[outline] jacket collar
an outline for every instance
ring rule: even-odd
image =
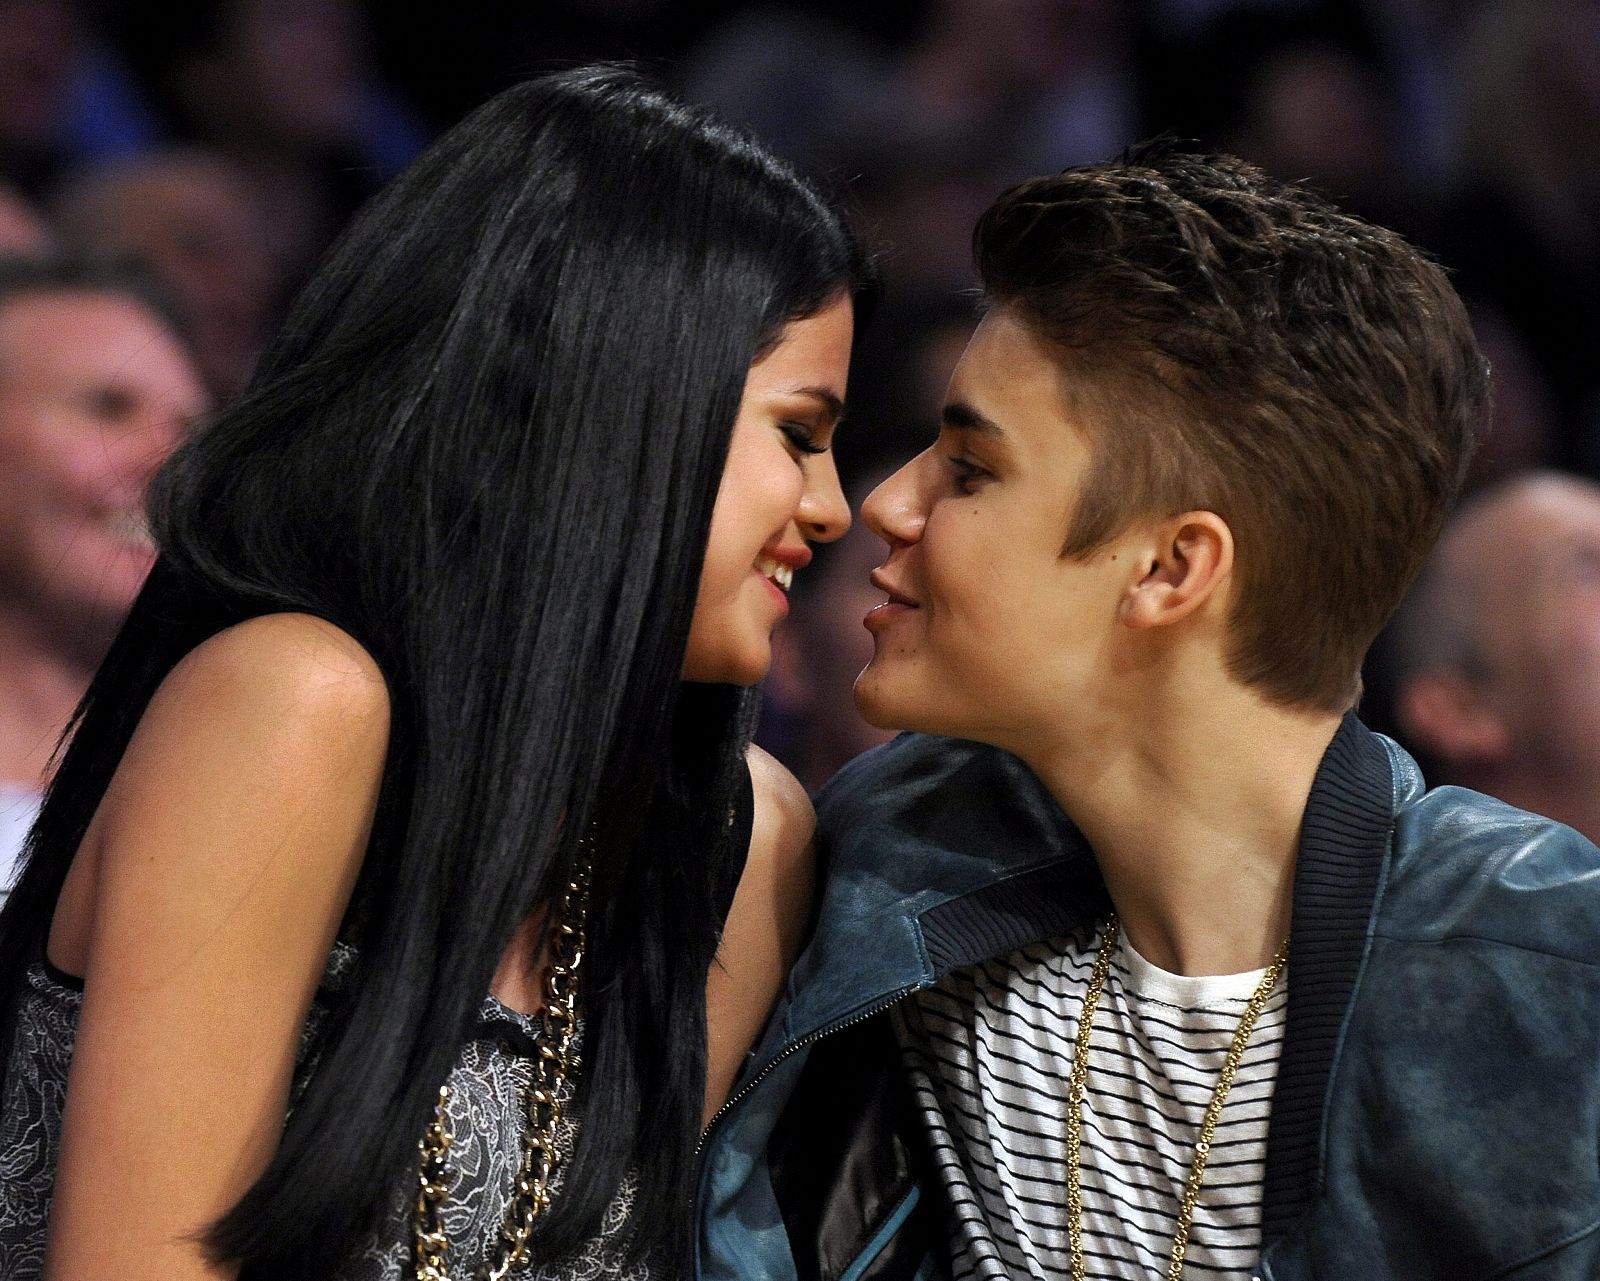
[[[827,1031],[951,971],[1066,932],[1109,909],[1109,902],[1087,841],[1022,762],[996,749],[956,740],[904,735],[847,766],[818,797],[819,843],[828,878],[815,941],[795,967],[787,1012],[765,1049]],[[1345,717],[1318,766],[1303,818],[1293,892],[1288,1023],[1269,1128],[1263,1219],[1264,1240],[1271,1241],[1305,1210],[1314,1192],[1320,1160],[1323,1103],[1338,1041],[1364,960],[1388,858],[1395,803],[1394,771],[1385,744],[1350,714]]]
[[[1315,775],[1302,824],[1293,888],[1287,1025],[1269,1123],[1263,1206],[1263,1240],[1270,1243],[1307,1209],[1317,1184],[1322,1158],[1323,1106],[1338,1044],[1368,950],[1388,864],[1394,820],[1395,786],[1389,753],[1382,741],[1348,713],[1330,744]]]
[[[1026,766],[1000,750],[960,740],[906,734],[846,765],[818,796],[818,853],[824,889],[812,942],[792,972],[784,1016],[768,1034],[773,1047],[812,1035],[874,1008],[891,996],[932,982],[952,968],[1054,933],[1064,917],[1084,910],[1067,888],[1098,886],[1099,878],[1086,842]],[[1058,884],[1063,892],[1034,903],[1023,887]],[[971,901],[972,909],[942,908]]]

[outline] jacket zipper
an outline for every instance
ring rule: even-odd
[[[864,1012],[817,1030],[792,1043],[763,1067],[759,1072],[724,1103],[708,1122],[694,1150],[695,1160],[699,1161],[715,1128],[732,1108],[750,1093],[780,1064],[797,1052],[827,1036],[876,1016],[916,990],[919,985],[912,984],[898,989]]]

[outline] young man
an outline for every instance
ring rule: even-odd
[[[980,1278],[1567,1279],[1600,1277],[1600,852],[1572,831],[1461,790],[1427,793],[1412,762],[1354,718],[1361,657],[1427,554],[1453,501],[1486,399],[1486,372],[1460,303],[1439,270],[1396,237],[1232,159],[1151,154],[1022,184],[985,213],[974,237],[988,308],[952,381],[937,443],[874,492],[864,515],[890,548],[874,580],[887,599],[867,617],[877,649],[856,690],[870,721],[916,730],[847,767],[818,803],[828,878],[816,935],[749,1070],[705,1141],[702,1278]]]

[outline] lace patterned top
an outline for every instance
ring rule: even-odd
[[[7,1281],[40,1281],[69,1068],[83,999],[81,980],[65,975],[42,958],[29,968],[19,1003],[0,1109],[0,1277]],[[544,1022],[485,996],[474,1036],[464,1045],[448,1079],[453,1186],[441,1213],[453,1276],[470,1277],[488,1260],[512,1197],[525,1126],[525,1102]],[[636,1185],[630,1173],[605,1212],[598,1233],[573,1253],[549,1262],[526,1260],[509,1275],[517,1281],[653,1281],[650,1261],[630,1267],[623,1262]],[[394,1189],[378,1230],[352,1250],[332,1281],[402,1281],[415,1275],[412,1251],[415,1184],[413,1176]],[[308,1052],[331,1001],[355,962],[355,949],[341,942],[334,947],[302,1035],[293,1100],[315,1065]],[[748,785],[738,793],[729,826],[736,857],[719,895],[724,918],[741,874],[753,822],[753,795]],[[582,1118],[572,1104],[570,1080],[562,1092],[563,1118],[555,1138],[560,1163],[550,1189],[557,1198]],[[583,1026],[579,1020],[574,1044],[577,1074],[582,1072]]]
[[[10,1281],[35,1281],[42,1275],[44,1244],[68,1074],[82,1000],[82,983],[40,960],[30,968],[19,1008],[0,1121],[0,1276]],[[488,1257],[508,1205],[521,1152],[524,1118],[521,1104],[531,1082],[536,1044],[545,1035],[540,1018],[514,1011],[491,996],[484,999],[475,1035],[463,1048],[449,1078],[452,1192],[442,1211],[453,1274],[471,1276]],[[550,1264],[526,1263],[511,1274],[520,1281],[650,1281],[650,1265],[624,1266],[624,1249],[635,1187],[630,1175],[604,1215],[600,1232],[572,1255]],[[411,1250],[414,1188],[410,1180],[394,1191],[380,1227],[349,1255],[334,1281],[398,1281],[414,1275]],[[325,1012],[328,995],[337,990],[354,959],[354,950],[340,943],[335,949],[303,1035],[301,1060]],[[564,1116],[555,1138],[563,1163],[552,1184],[557,1197],[580,1120],[571,1109],[571,1082],[564,1087]],[[581,1071],[582,1023],[576,1044]]]

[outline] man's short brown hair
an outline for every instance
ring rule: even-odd
[[[982,216],[973,241],[988,302],[1010,309],[1061,353],[1070,412],[1089,435],[1094,460],[1065,539],[1064,555],[1085,555],[1141,517],[1207,508],[1223,517],[1235,534],[1237,584],[1228,666],[1235,676],[1281,704],[1342,711],[1358,697],[1362,656],[1423,562],[1456,498],[1487,401],[1487,370],[1462,304],[1439,267],[1395,233],[1348,215],[1304,188],[1277,181],[1239,159],[1150,149],[1115,162],[1077,168],[1012,187]]]

